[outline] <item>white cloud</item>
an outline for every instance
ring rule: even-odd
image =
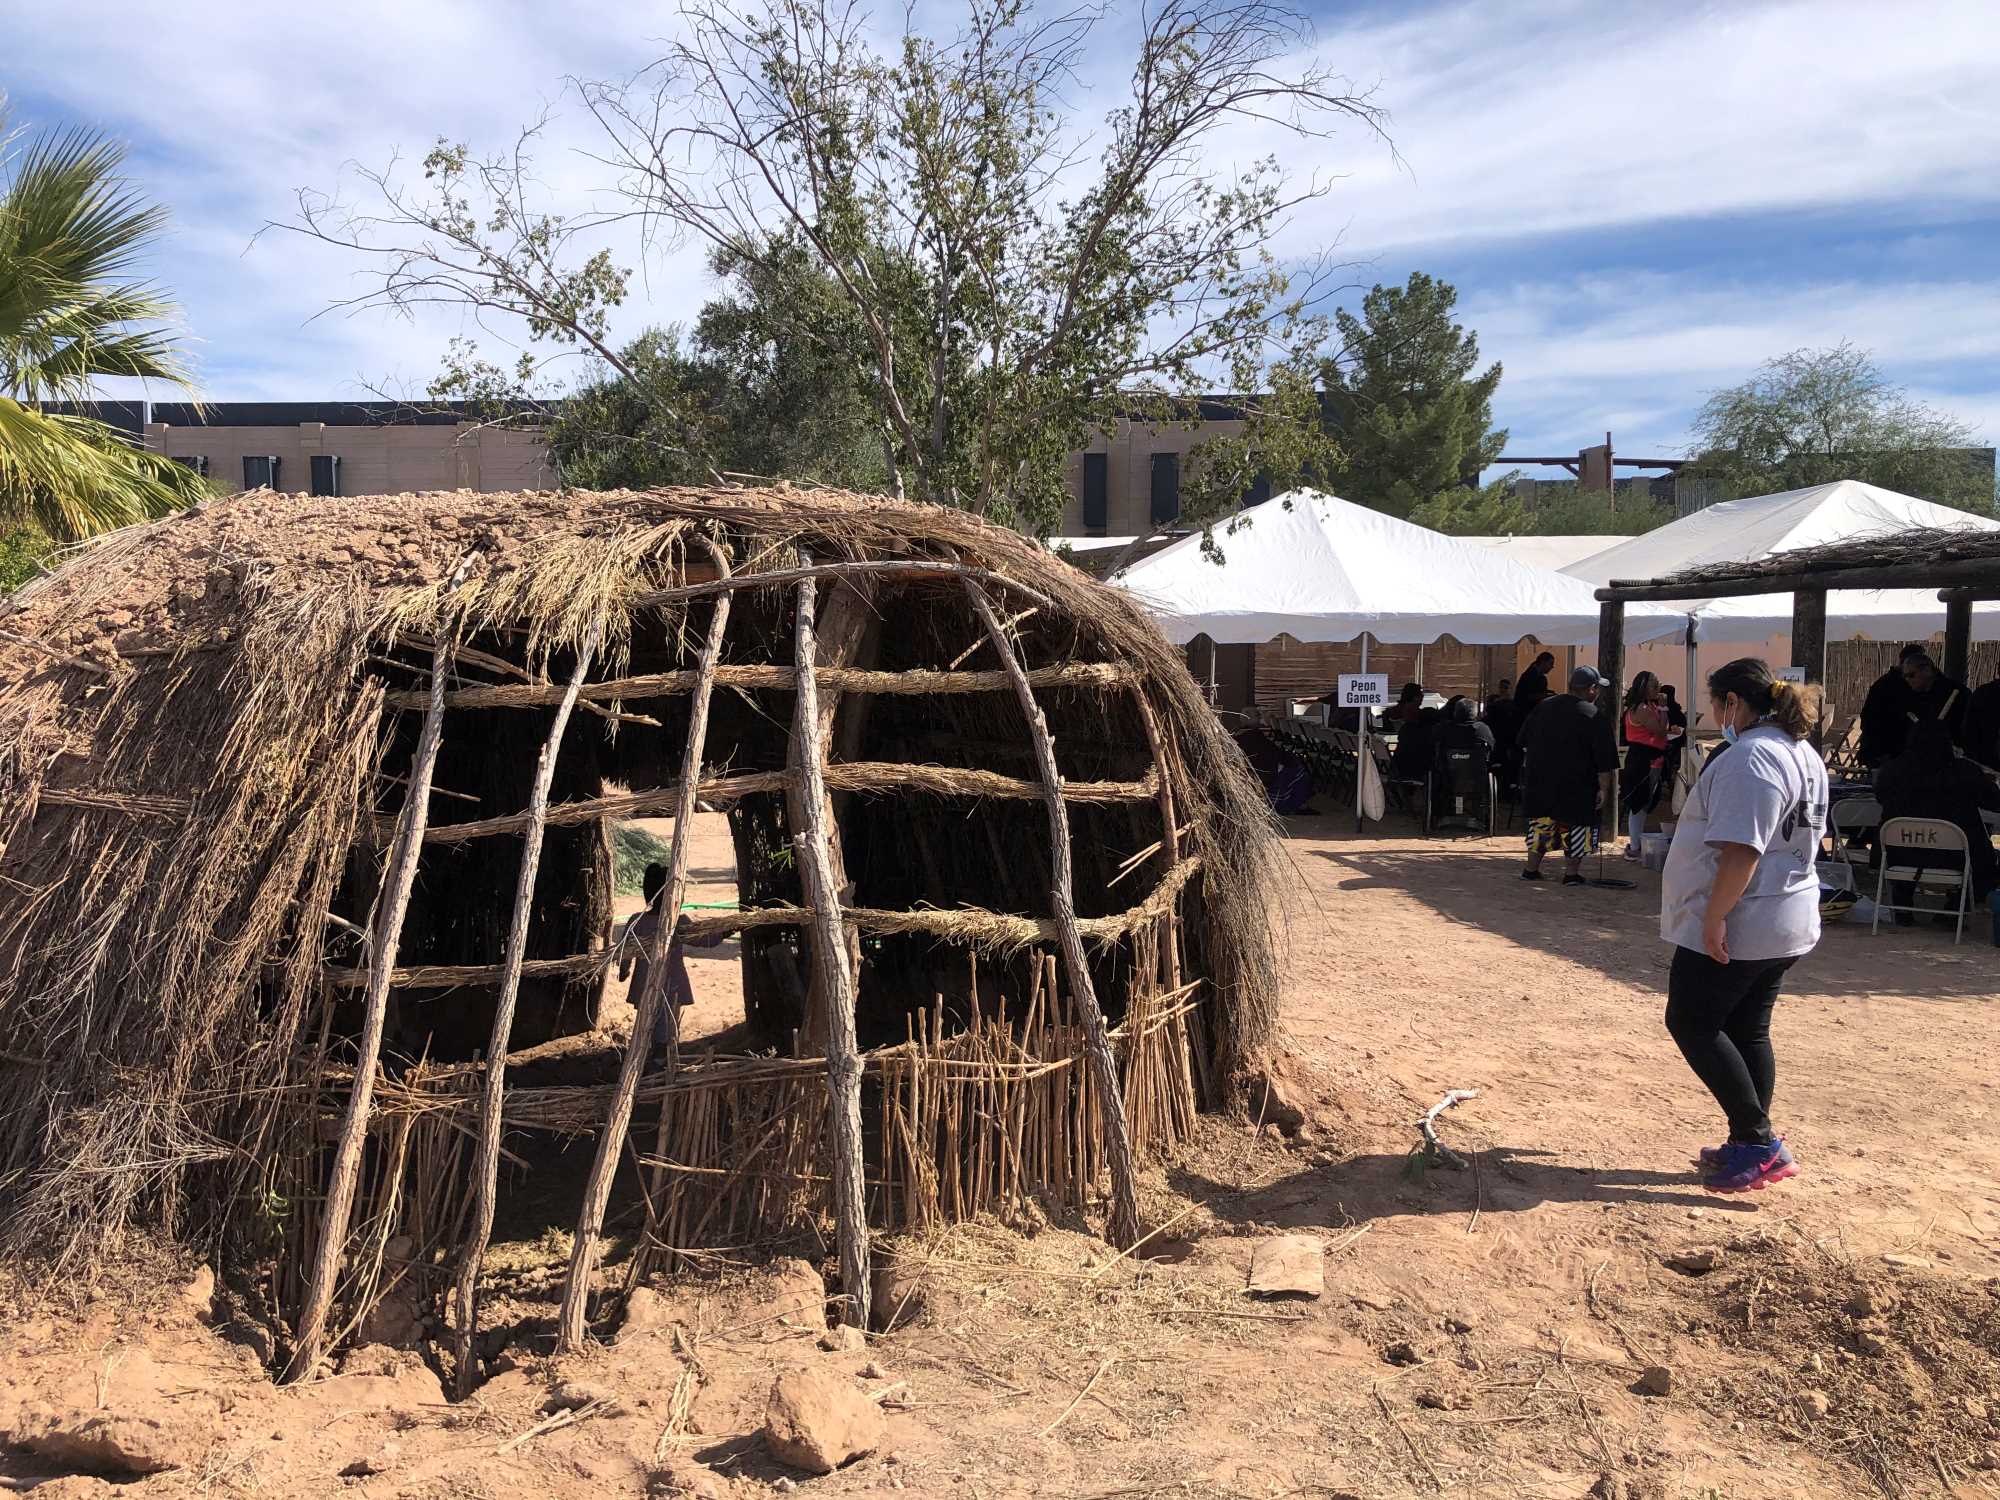
[[[1986,0],[1931,0],[1888,7],[1863,0],[1793,0],[1789,3],[1607,6],[1582,0],[1543,0],[1537,4],[1458,4],[1330,32],[1323,37],[1324,54],[1359,80],[1377,81],[1403,167],[1349,139],[1342,150],[1349,176],[1321,207],[1318,228],[1353,223],[1352,243],[1366,250],[1558,232],[1659,220],[1907,201],[1992,206],[1992,149],[2000,134],[2000,47]]]
[[[2000,303],[1986,283],[1971,280],[1872,286],[1848,280],[1722,285],[1671,273],[1641,272],[1617,276],[1589,275],[1481,289],[1461,299],[1465,321],[1479,332],[1482,354],[1505,364],[1495,417],[1515,434],[1515,452],[1531,446],[1567,451],[1596,439],[1608,425],[1623,452],[1671,458],[1685,447],[1687,418],[1709,390],[1738,382],[1764,359],[1798,348],[1827,346],[1846,339],[1871,351],[1884,370],[1922,399],[1970,424],[1987,444],[2000,438],[2000,394],[1993,390],[1992,370],[2000,359]]]
[[[2000,122],[2000,56],[1985,0],[1932,0],[1893,7],[1842,0],[1716,5],[1538,0],[1501,6],[1468,1],[1324,24],[1318,51],[1388,106],[1400,163],[1357,128],[1311,144],[1240,130],[1209,154],[1219,164],[1276,149],[1300,175],[1345,176],[1297,223],[1283,248],[1304,251],[1343,236],[1352,254],[1443,253],[1528,235],[1549,246],[1550,276],[1497,286],[1462,277],[1462,306],[1488,353],[1508,364],[1501,404],[1548,430],[1631,425],[1633,441],[1673,442],[1698,395],[1783,349],[1851,337],[1961,411],[1950,390],[1991,388],[1979,365],[2000,351],[1994,300],[1977,282],[1841,279],[1813,265],[1811,234],[1802,234],[1797,284],[1781,287],[1704,283],[1676,270],[1670,248],[1647,273],[1576,274],[1577,251],[1560,236],[1661,220],[1839,212],[1903,233],[1905,219],[2000,212],[1990,161]],[[344,161],[382,164],[393,148],[416,154],[440,131],[493,148],[549,100],[560,112],[538,162],[555,198],[576,208],[604,174],[573,152],[588,126],[560,97],[563,75],[616,76],[652,58],[674,12],[593,0],[553,7],[522,0],[365,0],[313,16],[255,0],[190,0],[165,26],[114,0],[79,1],[14,9],[0,78],[47,116],[97,122],[134,139],[149,188],[174,207],[179,227],[158,270],[186,301],[213,397],[351,396],[382,377],[422,383],[458,319],[308,318],[355,287],[353,262],[290,237],[248,242],[265,219],[286,217],[296,187],[333,184]],[[621,326],[688,316],[706,290],[696,261],[685,254],[647,274]],[[1093,123],[1118,94],[1121,69],[1107,62],[1077,83],[1073,102]],[[1111,16],[1092,57],[1126,57],[1132,18]],[[928,0],[922,14],[948,27],[952,8]],[[1978,420],[1995,434],[1994,406],[1981,398]]]

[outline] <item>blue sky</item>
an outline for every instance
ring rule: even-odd
[[[1678,454],[1702,396],[1785,350],[1852,339],[1914,391],[2000,442],[2000,28],[1989,0],[1601,5],[1575,0],[1330,7],[1317,12],[1316,52],[1387,108],[1394,153],[1357,130],[1281,151],[1294,172],[1337,179],[1290,227],[1279,251],[1300,256],[1335,244],[1363,284],[1425,269],[1458,285],[1465,320],[1506,369],[1495,410],[1515,452],[1570,452],[1612,430],[1621,453]],[[373,387],[422,388],[457,321],[314,315],[356,287],[353,263],[290,236],[254,237],[264,221],[288,217],[297,188],[338,186],[344,164],[418,155],[440,133],[497,148],[546,101],[556,112],[539,166],[554,199],[582,206],[602,174],[578,156],[586,125],[563,95],[564,76],[617,77],[648,61],[674,12],[645,4],[363,0],[331,10],[228,0],[186,0],[169,23],[139,5],[76,1],[13,8],[0,78],[17,124],[87,121],[130,141],[134,174],[176,214],[154,271],[184,302],[206,396],[216,399],[359,397]],[[685,251],[649,262],[624,319],[631,329],[688,315],[706,292],[698,259]],[[1097,118],[1117,91],[1112,76],[1079,82],[1077,112]],[[1220,146],[1245,161],[1276,143],[1248,131]],[[1113,11],[1107,41],[1130,19]]]

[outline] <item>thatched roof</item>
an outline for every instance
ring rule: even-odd
[[[274,1080],[293,1079],[330,1011],[330,912],[375,850],[375,817],[396,800],[386,764],[417,649],[446,622],[510,642],[511,656],[540,672],[593,636],[603,643],[594,679],[624,671],[647,595],[686,577],[685,548],[713,527],[752,565],[804,549],[820,560],[908,558],[974,565],[1048,600],[1021,629],[1030,666],[1093,662],[1126,668],[1163,730],[1198,879],[1188,895],[1212,1060],[1224,1071],[1240,1067],[1272,1031],[1276,981],[1267,921],[1273,844],[1262,796],[1171,647],[1137,606],[1021,537],[960,512],[816,490],[491,494],[449,492],[333,500],[254,492],[101,541],[0,608],[0,1193],[14,1236],[72,1242],[145,1212],[176,1217],[192,1166],[218,1164],[232,1193],[256,1184],[280,1115]],[[604,732],[643,737],[651,720],[630,716]],[[669,637],[686,625],[684,605],[664,616]],[[964,603],[934,583],[938,611]],[[956,787],[986,796],[1003,778]]]

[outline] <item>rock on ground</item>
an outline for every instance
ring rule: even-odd
[[[877,1405],[841,1379],[815,1371],[799,1371],[779,1376],[772,1388],[762,1433],[773,1455],[783,1463],[824,1475],[855,1459],[885,1450],[888,1440],[887,1424]]]
[[[55,1467],[106,1475],[139,1476],[187,1466],[207,1445],[201,1431],[192,1425],[135,1413],[30,1404],[21,1410],[13,1426],[3,1435],[6,1445],[26,1450]]]
[[[924,1290],[918,1268],[892,1258],[885,1258],[874,1264],[871,1275],[870,1323],[874,1331],[883,1333],[912,1322],[921,1315],[925,1304]]]
[[[1267,1298],[1292,1297],[1320,1298],[1324,1290],[1324,1254],[1322,1242],[1310,1236],[1293,1234],[1272,1237],[1260,1241],[1253,1250],[1247,1288],[1251,1295]]]

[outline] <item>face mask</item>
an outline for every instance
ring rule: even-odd
[[[1738,731],[1733,723],[1724,723],[1721,730],[1722,737],[1725,743],[1732,745],[1738,740]]]

